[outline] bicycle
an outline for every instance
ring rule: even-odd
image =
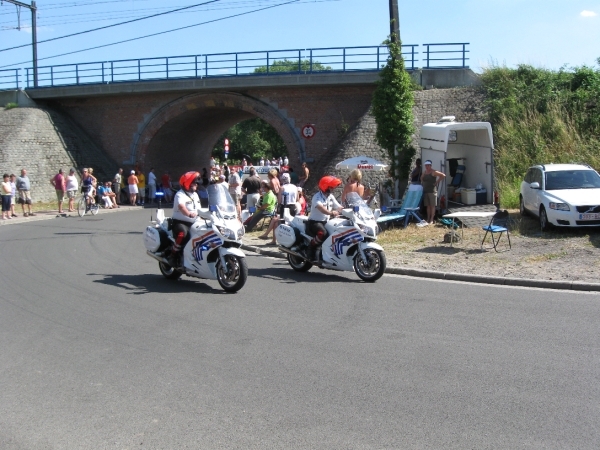
[[[93,215],[95,215],[98,213],[99,207],[98,203],[94,201],[94,199],[90,196],[88,192],[84,192],[82,196],[78,202],[77,209],[80,217],[86,216],[84,215],[89,212]]]

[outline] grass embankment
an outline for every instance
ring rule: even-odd
[[[528,167],[535,164],[550,163],[585,163],[600,170],[600,68],[581,67],[552,71],[523,65],[515,69],[496,67],[486,70],[482,77],[488,100],[491,121],[494,129],[496,179],[503,207],[518,208],[520,183]]]

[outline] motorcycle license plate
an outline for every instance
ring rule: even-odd
[[[599,220],[600,218],[600,213],[586,213],[582,214],[579,214],[579,220]]]

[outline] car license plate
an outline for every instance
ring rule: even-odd
[[[585,213],[583,214],[579,214],[579,220],[600,220],[600,213]]]

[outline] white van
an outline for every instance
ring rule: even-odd
[[[439,187],[438,194],[438,206],[447,207],[450,200],[465,204],[494,204],[494,187],[493,138],[491,124],[487,122],[456,122],[454,116],[446,116],[436,123],[429,123],[422,126],[420,134],[420,156],[422,161],[431,160],[433,169],[445,173],[446,177]],[[460,178],[460,186],[453,187],[453,183],[457,184]],[[455,190],[460,189],[460,194]],[[461,175],[462,165],[464,169]]]

